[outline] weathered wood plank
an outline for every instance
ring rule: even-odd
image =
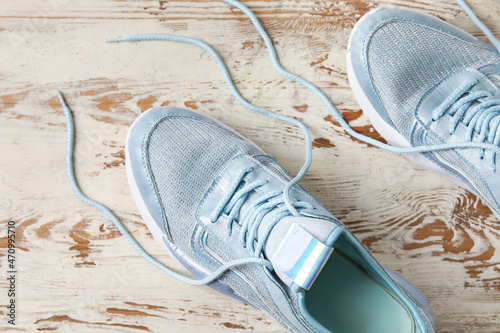
[[[7,220],[17,221],[19,278],[19,309],[17,330],[152,332],[251,330],[258,332],[282,332],[281,328],[263,313],[204,287],[192,287],[167,277],[141,259],[105,217],[80,202],[71,191],[64,172],[65,126],[62,110],[54,96],[57,89],[64,90],[75,113],[77,131],[76,148],[76,172],[83,191],[110,207],[145,248],[167,265],[183,270],[156,245],[139,215],[128,190],[124,165],[124,141],[128,127],[141,112],[153,106],[168,105],[192,107],[227,123],[277,157],[291,173],[298,172],[303,160],[303,140],[299,130],[248,112],[232,99],[214,62],[193,46],[162,43],[106,45],[103,39],[132,33],[159,32],[185,35],[203,39],[220,51],[244,96],[257,105],[304,121],[314,138],[314,162],[302,185],[317,197],[354,232],[384,265],[405,275],[430,298],[440,332],[499,332],[500,323],[500,224],[478,198],[441,177],[420,168],[403,158],[352,140],[338,127],[320,101],[305,89],[277,75],[271,67],[265,47],[244,15],[219,1],[30,1],[2,0],[0,28],[0,268],[5,272],[7,239],[5,233]],[[426,10],[484,39],[481,33],[452,0],[386,1],[251,1],[245,3],[256,12],[275,42],[284,66],[313,82],[329,95],[355,129],[379,138],[355,101],[348,84],[345,65],[346,45],[350,30],[360,16],[379,5],[399,5]],[[496,0],[470,0],[471,5],[495,34],[500,35],[500,6]],[[0,279],[0,304],[6,304],[6,279]],[[0,330],[13,330],[5,324],[5,308],[0,309]]]

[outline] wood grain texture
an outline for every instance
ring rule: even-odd
[[[18,321],[15,329],[6,325],[6,308],[0,308],[0,331],[113,332],[211,332],[228,331],[282,332],[282,328],[265,314],[205,287],[193,287],[169,278],[143,260],[103,215],[79,201],[71,190],[65,174],[65,120],[54,91],[63,90],[73,110],[76,124],[76,174],[84,192],[112,209],[149,253],[180,272],[184,270],[161,250],[145,227],[128,190],[124,164],[124,141],[129,126],[141,112],[156,105],[186,106],[213,116],[239,131],[276,157],[292,174],[298,171],[303,161],[303,138],[297,129],[244,110],[231,96],[215,63],[202,51],[190,45],[155,43],[105,45],[104,38],[147,32],[169,33],[201,38],[220,51],[243,95],[254,104],[303,121],[310,129],[314,140],[313,164],[302,184],[357,235],[381,263],[413,281],[429,299],[434,311],[439,332],[500,332],[500,223],[477,197],[443,178],[414,165],[405,158],[356,142],[341,130],[322,103],[307,90],[279,76],[271,67],[266,48],[245,15],[219,1],[2,0],[0,19],[0,305],[6,305],[6,226],[9,219],[17,221],[18,247]],[[352,95],[347,80],[345,60],[347,39],[354,24],[367,11],[381,5],[397,5],[426,10],[485,40],[483,36],[453,0],[309,1],[260,1],[245,2],[254,10],[273,39],[284,66],[314,83],[329,95],[355,130],[380,139]],[[500,37],[500,3],[496,0],[468,0],[480,18]]]

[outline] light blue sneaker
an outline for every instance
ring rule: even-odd
[[[431,147],[462,144],[462,148],[458,148],[406,155],[411,159],[422,166],[446,176],[475,193],[487,204],[498,217],[500,213],[500,158],[497,154],[500,141],[500,58],[498,49],[439,19],[417,11],[399,8],[379,8],[365,15],[356,25],[350,37],[347,56],[349,80],[357,100],[377,131],[392,145],[400,147],[413,147],[424,146]],[[463,1],[458,1],[498,48],[498,42]],[[468,145],[476,144],[476,148],[463,148]]]
[[[170,107],[162,107],[148,110],[136,120],[129,131],[126,144],[126,165],[128,178],[133,196],[141,214],[155,238],[164,249],[195,276],[199,282],[176,276],[181,280],[195,284],[209,283],[212,288],[265,311],[290,332],[388,333],[426,333],[435,331],[432,312],[424,295],[413,285],[397,274],[381,266],[351,233],[309,193],[297,186],[291,188],[288,200],[282,192],[291,178],[275,159],[265,153],[257,146],[220,122],[193,111]],[[285,200],[290,201],[297,214],[293,215]]]

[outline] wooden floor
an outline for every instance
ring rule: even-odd
[[[264,313],[205,287],[191,287],[166,276],[141,258],[105,216],[76,199],[65,175],[66,123],[55,92],[62,89],[74,112],[76,124],[76,174],[84,192],[112,209],[146,250],[170,267],[183,271],[155,242],[143,222],[128,190],[124,162],[124,144],[128,127],[141,112],[155,105],[187,106],[217,118],[242,133],[275,157],[293,174],[303,164],[304,142],[299,130],[255,114],[241,107],[230,94],[216,65],[207,54],[193,46],[156,42],[136,44],[106,44],[104,39],[138,33],[168,33],[201,38],[220,52],[243,95],[251,102],[275,112],[300,119],[310,128],[314,141],[313,164],[302,184],[358,236],[380,262],[414,282],[428,297],[434,311],[439,332],[500,332],[500,223],[475,195],[401,157],[352,140],[333,120],[322,103],[306,89],[280,76],[272,69],[265,46],[247,18],[239,11],[219,1],[27,0],[2,0],[0,12],[0,271],[0,331],[115,332],[209,332],[228,331],[283,332],[282,328]],[[422,9],[486,40],[453,0],[412,0],[274,1],[260,0],[245,3],[256,12],[274,41],[283,66],[315,83],[330,97],[357,131],[379,138],[355,100],[347,81],[345,58],[348,36],[356,21],[369,10],[381,5],[399,5]],[[15,327],[7,324],[7,232],[8,220],[16,221],[17,316]],[[496,0],[468,0],[482,20],[500,37],[500,3]]]

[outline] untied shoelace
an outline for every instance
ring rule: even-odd
[[[74,126],[70,109],[67,105],[61,92],[57,93],[63,106],[67,127],[67,142],[66,163],[68,177],[73,190],[82,201],[96,208],[108,216],[118,229],[143,258],[167,274],[181,281],[194,285],[205,285],[215,280],[225,272],[237,266],[245,264],[252,264],[263,265],[272,271],[272,266],[268,260],[262,258],[261,253],[265,240],[273,225],[282,218],[278,214],[271,224],[266,229],[264,239],[257,243],[257,249],[251,248],[250,252],[255,255],[249,258],[239,259],[223,264],[214,272],[202,279],[192,279],[175,272],[162,264],[148,254],[130,234],[117,217],[105,206],[87,197],[80,189],[75,179],[73,164],[74,136]],[[251,10],[236,0],[221,0],[241,10],[251,21],[261,36],[268,50],[273,66],[281,75],[306,87],[320,98],[344,130],[354,138],[371,145],[392,152],[402,154],[418,153],[468,148],[491,151],[493,155],[500,154],[500,147],[491,142],[453,142],[430,146],[420,146],[409,148],[401,148],[388,145],[354,131],[344,119],[328,97],[316,86],[299,76],[284,69],[280,63],[274,46],[267,33]],[[307,127],[298,120],[274,113],[256,106],[247,101],[236,88],[224,62],[215,50],[208,44],[200,40],[188,37],[160,34],[141,34],[106,40],[111,43],[118,42],[165,41],[193,44],[207,51],[217,63],[231,92],[242,105],[255,112],[260,113],[270,118],[294,125],[300,128],[304,134],[306,150],[304,163],[297,175],[287,183],[281,194],[281,201],[287,208],[280,210],[283,217],[289,215],[300,216],[295,203],[290,197],[290,191],[304,176],[311,164],[312,158],[312,141]],[[224,209],[229,213],[227,224],[227,231],[231,234],[233,219],[247,196],[243,193],[236,201],[230,202],[234,192],[227,192],[227,199],[223,200],[211,218],[217,218]],[[464,0],[455,0],[465,11],[473,21],[486,35],[500,53],[500,42],[482,22]],[[253,244],[253,238],[263,214],[259,214],[259,220],[248,218],[241,221],[246,224],[240,239],[243,245]]]

